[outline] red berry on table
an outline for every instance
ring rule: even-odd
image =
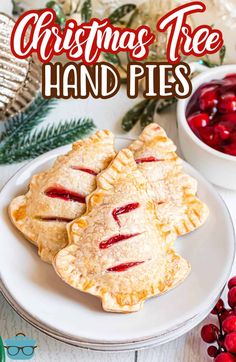
[[[236,287],[236,276],[235,276],[231,278],[228,283],[228,288],[230,289],[234,287],[235,285]]]
[[[211,88],[207,88],[203,89],[199,98],[199,102],[200,108],[202,111],[212,110],[218,103],[218,93],[216,89],[216,87],[209,87]]]
[[[222,95],[221,96],[219,102],[218,108],[220,113],[228,113],[235,112],[236,110],[236,97],[234,93],[233,92],[229,92]]]
[[[235,362],[235,358],[232,354],[225,352],[221,353],[213,360],[216,362]]]
[[[228,293],[228,303],[231,308],[232,308],[236,307],[236,287],[234,287],[230,289]]]
[[[227,318],[232,315],[235,315],[233,311],[234,310],[224,310],[221,315],[221,320],[222,322]]]
[[[223,329],[226,333],[235,332],[236,332],[236,316],[234,315],[232,315],[228,317],[224,320],[222,325]]]
[[[222,299],[219,299],[217,303],[211,312],[213,314],[217,314],[217,312],[220,313],[224,311],[224,303]]]
[[[196,129],[200,128],[205,127],[209,124],[210,118],[209,120],[209,115],[206,113],[198,113],[194,114],[188,118],[188,122],[191,128],[196,128]]]
[[[224,345],[227,351],[232,353],[236,353],[236,332],[232,332],[228,334],[225,337],[224,341]]]
[[[218,351],[217,347],[213,346],[209,346],[207,350],[208,355],[211,357],[216,357],[218,355]]]
[[[201,336],[204,342],[208,343],[212,343],[216,341],[219,333],[219,328],[216,326],[212,324],[208,324],[208,325],[203,326],[201,330]]]

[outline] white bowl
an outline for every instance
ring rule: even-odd
[[[185,114],[187,105],[192,95],[190,97],[178,101],[177,110],[178,129],[181,149],[186,160],[202,173],[208,180],[216,185],[226,188],[236,190],[236,156],[227,155],[210,147],[200,140],[193,132],[189,126]],[[226,65],[213,68],[200,68],[199,70],[204,72],[195,77],[192,82],[193,89],[192,94],[204,83],[209,82],[214,79],[221,79],[226,75],[232,73],[236,73],[236,64],[234,65]]]

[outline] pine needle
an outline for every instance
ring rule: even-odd
[[[44,128],[37,130],[30,134],[26,134],[14,148],[4,148],[0,149],[0,164],[11,164],[16,162],[20,162],[26,160],[30,158],[34,158],[40,155],[53,149],[75,141],[88,135],[91,131],[95,129],[95,126],[92,120],[87,118],[85,119],[74,119],[58,124],[60,125],[51,124]]]
[[[33,128],[43,121],[47,115],[55,105],[56,101],[55,99],[45,100],[40,94],[23,113],[22,112],[12,117],[6,122],[4,131],[1,133],[0,140],[0,149],[14,146],[23,138],[24,138],[27,133],[31,132]]]

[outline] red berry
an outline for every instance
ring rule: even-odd
[[[236,287],[236,276],[235,276],[231,278],[228,283],[228,288],[230,289],[234,287],[235,285]]]
[[[219,124],[218,124],[214,126],[214,131],[219,134],[220,138],[223,140],[225,140],[229,138],[230,136],[230,132],[225,125]]]
[[[208,343],[212,343],[216,341],[219,333],[219,331],[218,327],[212,324],[208,324],[208,325],[203,326],[201,330],[201,336],[204,342]]]
[[[191,128],[196,128],[196,129],[200,128],[205,127],[207,126],[210,120],[209,119],[209,115],[205,113],[196,113],[198,114],[194,114],[188,118],[188,122]]]
[[[235,362],[235,360],[234,355],[233,357],[230,353],[224,352],[222,353],[221,353],[213,360],[216,362]]]
[[[236,287],[234,287],[230,289],[228,293],[228,303],[231,308],[232,308],[236,307]]]
[[[199,98],[199,102],[200,108],[202,111],[212,110],[218,103],[218,93],[216,89],[216,87],[209,87],[211,88],[207,88],[203,89]]]
[[[224,341],[224,345],[227,351],[232,353],[236,353],[236,332],[232,332],[228,334],[225,337]]]
[[[228,113],[235,112],[236,110],[236,97],[234,93],[233,92],[229,92],[222,95],[221,96],[219,102],[218,108],[220,113]]]
[[[222,299],[219,299],[217,303],[211,312],[213,314],[217,314],[217,312],[220,313],[224,311],[224,303]]]
[[[198,130],[199,134],[201,140],[209,146],[219,150],[220,148],[221,142],[222,142],[220,137],[219,136],[219,135],[214,133],[214,128],[211,126],[207,126],[203,128],[201,128]]]
[[[228,317],[224,320],[222,325],[223,329],[226,333],[235,332],[236,332],[236,316],[234,315],[232,315]]]
[[[221,315],[221,320],[222,322],[227,318],[232,315],[235,315],[233,311],[231,310],[225,310]]]
[[[211,357],[216,357],[218,353],[218,351],[217,347],[213,346],[209,346],[207,350],[208,355]]]

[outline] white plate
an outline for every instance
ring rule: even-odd
[[[1,213],[0,218],[0,228],[1,232],[0,247],[4,252],[0,252],[0,263],[3,291],[10,303],[27,319],[48,333],[75,345],[89,344],[102,345],[130,344],[139,346],[141,342],[157,341],[163,335],[182,328],[210,308],[220,293],[229,275],[234,257],[234,232],[232,222],[227,208],[212,186],[206,181],[188,164],[184,164],[185,170],[197,179],[199,184],[199,197],[208,204],[210,211],[210,216],[205,225],[198,230],[179,239],[176,243],[176,249],[192,264],[192,271],[190,275],[180,286],[158,298],[153,298],[145,303],[143,310],[138,313],[128,314],[118,314],[106,313],[102,311],[99,299],[89,295],[78,292],[61,281],[55,273],[51,266],[44,263],[38,258],[36,249],[23,238],[11,224],[7,214],[7,206],[14,196],[26,191],[28,183],[32,175],[39,171],[46,169],[59,154],[67,152],[69,145],[52,151],[36,159],[19,171],[7,184],[3,189],[0,196]],[[120,149],[128,144],[127,139],[117,139],[117,148]]]

